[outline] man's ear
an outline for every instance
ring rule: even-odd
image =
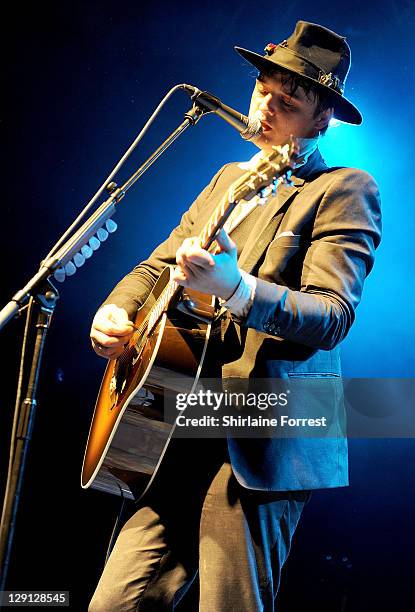
[[[316,120],[315,127],[317,130],[321,130],[327,127],[334,114],[334,109],[331,107],[322,111],[317,115]]]

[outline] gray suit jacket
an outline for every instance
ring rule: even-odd
[[[261,212],[239,257],[239,267],[257,276],[257,287],[254,302],[246,320],[240,322],[229,314],[222,323],[223,377],[303,379],[327,377],[339,380],[341,373],[338,345],[347,334],[354,319],[354,312],[361,298],[364,280],[373,266],[374,252],[380,241],[381,214],[378,189],[372,177],[363,171],[347,168],[327,168],[318,149],[293,178],[293,186],[281,186]],[[229,439],[228,444],[233,470],[240,483],[249,488],[267,490],[295,490],[343,486],[348,484],[347,442],[342,432],[344,409],[335,384],[329,436],[320,438],[275,438],[264,440]],[[182,218],[180,223],[160,246],[117,285],[106,301],[125,308],[132,318],[145,299],[159,274],[166,265],[175,263],[175,252],[185,238],[198,234],[230,184],[244,172],[234,163],[220,169]]]

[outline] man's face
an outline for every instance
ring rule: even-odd
[[[276,74],[272,77],[264,77],[257,81],[252,95],[249,113],[250,118],[256,117],[260,120],[263,130],[262,135],[254,141],[257,146],[266,152],[270,152],[272,146],[283,144],[290,136],[308,138],[316,136],[322,127],[320,114],[315,118],[315,112],[317,104],[312,95],[308,97],[302,88],[298,87],[294,95],[290,95],[290,85],[282,82],[281,75]]]

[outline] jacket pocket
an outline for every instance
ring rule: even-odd
[[[298,248],[302,245],[305,245],[306,241],[304,240],[303,236],[299,234],[300,235],[281,235],[274,238],[269,245],[268,250],[271,250],[275,248]]]

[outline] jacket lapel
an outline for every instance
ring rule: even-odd
[[[288,185],[284,183],[278,186],[276,195],[266,204],[262,213],[259,217],[251,231],[250,237],[241,251],[238,263],[239,267],[245,271],[250,273],[257,263],[273,238],[282,219],[283,214],[278,214],[283,208],[290,204],[295,195],[303,188],[307,178],[314,178],[314,175],[319,174],[327,168],[318,149],[311,156],[306,165],[298,169],[295,176],[292,176],[292,185]]]
[[[258,261],[274,235],[281,220],[281,215],[277,214],[297,192],[305,180],[300,179],[292,186],[283,184],[278,187],[276,196],[269,200],[256,222],[251,232],[250,237],[242,249],[238,262],[240,267],[249,273]]]

